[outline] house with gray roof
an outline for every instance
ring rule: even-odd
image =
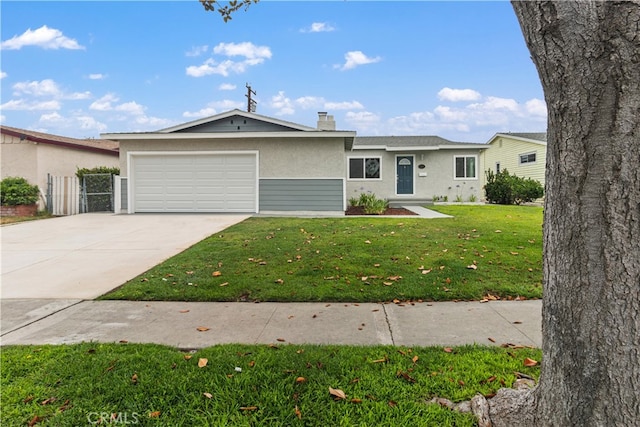
[[[429,202],[434,199],[454,201],[480,200],[483,195],[481,180],[483,168],[481,152],[488,147],[484,144],[456,142],[436,136],[389,136],[361,137],[357,136],[354,141],[353,148],[346,153],[347,160],[346,185],[348,197],[358,197],[361,192],[370,192],[379,197],[389,199],[392,205],[406,205]]]

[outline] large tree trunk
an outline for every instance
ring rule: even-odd
[[[512,1],[514,8],[542,82],[548,109],[548,131],[544,247],[543,359],[540,383],[535,391],[523,400],[524,413],[509,420],[505,424],[564,426],[631,426],[640,424],[640,0],[628,1]],[[493,419],[498,425],[505,420]]]

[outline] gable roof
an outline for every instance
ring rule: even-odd
[[[500,137],[504,137],[542,145],[547,145],[547,132],[537,132],[521,133],[505,132],[503,133],[497,133],[491,138],[487,144],[491,144],[496,138]]]
[[[318,129],[306,126],[273,118],[255,113],[246,112],[238,109],[234,109],[226,112],[211,116],[156,131],[159,133],[166,133],[179,132],[200,127],[203,125],[219,121],[236,116],[259,121],[265,123],[274,125],[292,130],[305,131],[314,131]]]
[[[438,136],[426,135],[428,136],[373,136],[357,137],[354,141],[353,150],[378,149],[383,149],[386,151],[429,151],[449,149],[485,149],[489,147],[485,144],[469,143],[451,141]]]
[[[236,109],[223,113],[152,132],[114,133],[101,134],[102,137],[119,141],[128,140],[150,140],[191,139],[265,138],[343,138],[345,149],[350,150],[357,132],[353,131],[323,130]],[[229,123],[236,118],[240,118],[242,123]]]
[[[50,134],[23,129],[0,125],[0,133],[19,138],[22,140],[27,140],[38,143],[63,147],[116,156],[119,156],[119,144],[117,141],[102,139],[79,139]]]

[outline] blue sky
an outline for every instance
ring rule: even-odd
[[[542,88],[509,2],[413,1],[263,1],[235,14],[226,24],[217,13],[206,12],[196,0],[184,1],[152,1],[63,2],[1,1],[1,78],[0,119],[4,125],[80,138],[96,137],[105,132],[152,131],[237,108],[246,109],[246,83],[256,91],[257,113],[315,127],[318,110],[334,114],[339,130],[355,130],[360,135],[436,135],[456,141],[485,142],[497,132],[527,132],[546,131],[546,111]]]

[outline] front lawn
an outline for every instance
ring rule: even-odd
[[[104,299],[215,301],[315,301],[376,302],[399,300],[478,300],[484,298],[540,298],[542,274],[542,208],[521,206],[450,206],[434,206],[437,211],[455,216],[448,219],[434,219],[379,217],[353,218],[276,218],[254,217],[210,237],[126,283],[120,288],[106,295]]]
[[[539,373],[540,350],[469,346],[453,348],[318,346],[221,345],[189,353],[158,345],[84,343],[64,346],[3,346],[1,379],[2,399],[1,426],[46,425],[51,426],[109,425],[200,426],[472,426],[477,424],[473,416],[454,412],[428,401],[434,397],[444,397],[454,401],[468,400],[478,392],[488,397],[502,387],[510,387],[517,376],[538,377]]]

